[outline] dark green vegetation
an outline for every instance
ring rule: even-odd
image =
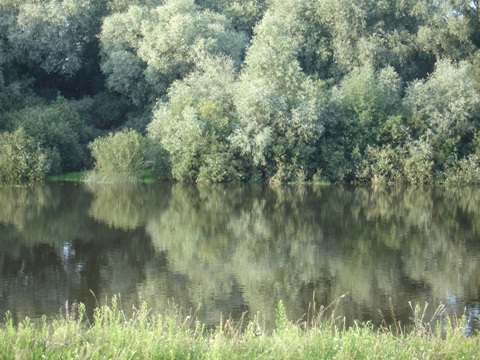
[[[209,330],[193,316],[184,316],[178,308],[163,315],[153,315],[145,305],[133,310],[133,315],[129,318],[119,308],[115,297],[110,306],[103,306],[96,309],[93,318],[87,319],[83,304],[67,307],[66,316],[49,323],[45,316],[38,325],[27,319],[16,327],[8,313],[0,329],[0,350],[3,359],[106,359],[329,359],[475,359],[480,351],[480,344],[477,337],[465,337],[463,326],[465,319],[445,317],[440,307],[434,319],[425,319],[419,306],[414,307],[415,326],[407,332],[399,324],[392,328],[375,329],[369,325],[356,325],[348,329],[342,326],[342,320],[333,316],[324,316],[323,311],[312,312],[313,317],[299,323],[292,323],[286,318],[284,304],[279,302],[276,313],[275,330],[267,333],[257,319],[246,324],[233,322],[229,320],[223,321],[214,330]]]
[[[378,0],[250,0],[244,1],[206,0],[45,0],[0,0],[0,133],[0,148],[13,152],[14,165],[1,158],[0,179],[1,183],[28,183],[40,181],[47,175],[93,168],[104,177],[135,175],[142,169],[154,170],[157,177],[193,182],[258,181],[292,182],[317,181],[383,184],[408,184],[445,183],[452,185],[480,183],[480,2],[467,0]],[[13,137],[22,138],[17,149],[11,146]]]

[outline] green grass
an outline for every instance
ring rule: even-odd
[[[245,325],[242,321],[235,323],[229,320],[221,322],[214,330],[207,330],[203,324],[195,319],[195,314],[183,315],[179,309],[174,309],[163,315],[154,315],[144,304],[127,317],[117,306],[117,299],[113,298],[111,305],[97,308],[92,319],[87,319],[83,304],[71,307],[63,318],[51,320],[44,318],[36,324],[27,319],[18,325],[14,325],[8,313],[0,329],[0,352],[2,359],[214,359],[451,359],[478,359],[480,352],[480,342],[478,337],[465,337],[462,322],[453,321],[447,317],[443,318],[442,326],[430,326],[439,323],[426,323],[419,315],[421,311],[416,312],[415,328],[408,332],[397,326],[379,329],[367,324],[358,324],[348,329],[344,328],[342,319],[331,316],[324,318],[323,312],[317,312],[306,322],[294,323],[287,320],[282,302],[277,308],[276,330],[264,331],[257,318]]]
[[[46,180],[52,182],[81,182],[85,181],[86,177],[87,177],[89,172],[87,171],[83,171],[81,172],[73,172],[61,174],[52,175],[48,176]]]
[[[144,170],[137,176],[108,176],[104,175],[91,171],[74,172],[62,174],[48,176],[46,180],[50,182],[83,182],[106,183],[154,183],[157,179],[155,175],[152,171]]]

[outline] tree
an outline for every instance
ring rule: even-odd
[[[410,84],[406,91],[404,103],[409,115],[409,123],[417,138],[424,136],[432,145],[436,154],[437,166],[441,167],[450,159],[455,158],[459,143],[473,137],[473,132],[478,128],[478,118],[480,107],[480,96],[475,87],[475,83],[470,74],[470,64],[466,62],[456,64],[447,60],[437,62],[435,70],[427,80],[418,80]]]
[[[30,0],[22,2],[15,0],[0,0],[0,36],[7,46],[9,55],[14,62],[14,73],[21,78],[29,77],[37,93],[50,100],[54,99],[58,91],[69,97],[78,97],[96,92],[103,87],[103,77],[100,73],[98,51],[98,41],[97,36],[103,16],[105,17],[107,0],[83,0],[77,1],[69,0],[55,1],[57,0],[40,1]]]
[[[255,35],[245,60],[246,65],[239,79],[239,83],[235,95],[235,104],[239,119],[239,124],[230,138],[233,145],[251,165],[253,172],[265,179],[275,178],[280,181],[289,181],[309,175],[312,171],[308,167],[313,150],[312,145],[323,133],[323,124],[322,111],[325,105],[325,92],[321,82],[304,74],[296,57],[299,47],[298,38],[294,36],[296,27],[298,25],[301,5],[294,2],[286,2],[270,8],[255,29]]]
[[[153,119],[148,128],[149,137],[163,147],[168,153],[172,167],[173,178],[182,181],[216,182],[233,181],[239,178],[235,155],[230,146],[228,139],[236,123],[236,116],[233,101],[233,97],[235,82],[235,72],[233,62],[227,58],[210,58],[202,62],[197,69],[183,80],[174,82],[168,92],[168,102],[159,101],[153,114]]]
[[[267,8],[267,1],[263,0],[233,0],[235,1],[227,0],[198,0],[197,2],[201,8],[206,8],[222,14],[232,21],[233,27],[238,31],[244,32],[251,36],[253,35],[253,28],[261,19]]]
[[[327,124],[324,138],[318,144],[318,160],[325,176],[334,182],[343,182],[347,177],[351,178],[353,169],[361,159],[367,147],[379,144],[392,144],[396,142],[402,142],[406,136],[401,129],[403,120],[400,110],[402,86],[402,82],[398,74],[390,67],[375,71],[371,65],[355,68],[343,78],[338,86],[333,87],[330,102],[330,120]]]
[[[21,110],[8,113],[4,115],[5,121],[10,122],[15,129],[22,127],[26,135],[34,139],[44,150],[48,155],[51,165],[49,169],[52,173],[66,172],[80,169],[86,162],[86,158],[85,145],[90,137],[89,130],[78,114],[69,104],[65,99],[59,98],[54,102],[47,105],[39,105],[25,108]]]
[[[97,8],[102,6],[102,1],[88,0],[75,1],[71,0],[57,1],[52,0],[39,2],[35,1],[21,2],[3,0],[2,3],[7,23],[6,30],[6,36],[11,46],[17,60],[31,67],[38,66],[47,73],[74,74],[81,66],[83,53],[88,43],[94,41],[99,19],[96,12]]]
[[[371,66],[376,70],[390,66],[394,67],[397,72],[408,79],[424,74],[425,69],[424,62],[430,59],[422,59],[415,46],[416,32],[419,25],[419,20],[414,12],[416,1],[378,1],[362,0],[353,2],[346,0],[333,0],[315,1],[303,1],[302,20],[302,26],[298,28],[297,34],[302,40],[303,45],[299,52],[299,60],[307,73],[317,73],[323,78],[332,78],[339,80],[346,74],[356,67]]]
[[[124,13],[116,13],[105,19],[100,36],[103,56],[102,68],[107,76],[107,84],[112,89],[128,96],[138,105],[152,104],[160,97],[166,94],[167,89],[173,81],[181,79],[194,70],[199,62],[207,56],[230,55],[238,68],[246,39],[244,35],[233,30],[231,23],[226,17],[208,10],[202,10],[191,0],[167,0],[164,5],[153,8],[132,6]]]
[[[393,68],[388,67],[375,72],[372,66],[367,66],[359,68],[355,68],[347,75],[342,80],[339,86],[335,87],[332,96],[332,102],[337,114],[340,126],[345,127],[345,132],[350,135],[348,141],[363,149],[367,143],[372,143],[380,141],[380,133],[384,124],[390,116],[398,115],[401,102],[402,82],[400,78]]]
[[[462,0],[448,0],[436,1],[431,0],[418,3],[417,8],[419,11],[417,15],[422,21],[417,33],[417,44],[422,50],[435,56],[436,60],[448,59],[458,61],[465,59],[474,52],[476,47],[472,40],[477,30],[474,25],[477,20],[475,13],[478,17],[478,6],[474,2]]]

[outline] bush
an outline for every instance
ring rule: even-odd
[[[390,186],[403,184],[418,185],[428,184],[432,182],[433,156],[433,152],[430,144],[422,139],[418,141],[413,141],[404,146],[394,147],[387,145],[381,147],[367,146],[363,157],[357,153],[358,161],[355,175],[358,183],[370,183],[373,185],[386,185]]]
[[[446,170],[444,184],[447,186],[457,186],[476,185],[480,184],[480,157],[476,154],[471,154],[471,155],[458,161],[455,165]]]
[[[107,136],[96,139],[88,145],[95,160],[95,171],[105,176],[138,176],[140,172],[145,166],[145,159],[147,151],[146,139],[134,130],[129,129],[125,129],[114,134],[111,133]]]
[[[394,149],[389,145],[378,147],[367,146],[364,156],[359,165],[357,165],[355,176],[358,182],[369,182],[373,185],[395,185],[403,182],[403,174],[402,170],[404,163],[405,153],[400,149]]]
[[[32,184],[43,180],[50,167],[50,162],[46,153],[37,145],[33,139],[27,136],[22,128],[21,128],[12,133],[6,133],[0,134],[0,184]]]
[[[413,141],[406,145],[408,155],[405,159],[403,169],[404,175],[406,182],[412,185],[419,185],[431,183],[433,179],[433,171],[432,171],[434,163],[433,158],[434,154],[430,143],[424,140],[419,140],[417,141]]]
[[[88,133],[88,129],[77,113],[66,100],[60,98],[48,105],[28,107],[18,111],[12,112],[4,117],[10,119],[15,128],[23,128],[26,134],[37,142],[41,147],[49,153],[48,157],[51,161],[51,165],[50,169],[51,173],[58,173],[79,170],[85,165],[86,159],[85,157],[86,151],[85,145],[90,137]]]

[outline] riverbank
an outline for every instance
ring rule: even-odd
[[[157,175],[153,171],[147,170],[142,171],[138,176],[125,176],[111,177],[102,175],[90,170],[86,171],[74,172],[51,175],[46,178],[46,182],[84,182],[109,184],[110,183],[114,184],[123,183],[131,184],[132,183],[148,184],[160,181]],[[318,179],[314,181],[294,182],[287,183],[290,185],[314,185],[327,186],[332,184],[324,179]],[[281,185],[283,183],[273,180],[267,183],[273,187]]]
[[[153,183],[157,180],[157,176],[151,171],[146,170],[141,172],[138,176],[120,176],[115,178],[111,177],[103,176],[92,171],[85,171],[65,173],[61,174],[53,175],[48,176],[46,180],[49,182],[80,182],[103,183],[140,183],[144,184]]]
[[[92,319],[87,318],[82,304],[70,308],[62,318],[54,319],[43,318],[35,323],[27,319],[15,326],[8,313],[0,329],[0,353],[3,359],[227,359],[406,359],[475,359],[480,353],[480,340],[478,336],[466,337],[462,321],[445,317],[441,323],[426,323],[418,315],[421,311],[415,312],[415,327],[407,332],[399,326],[377,329],[367,324],[358,324],[348,329],[343,328],[341,318],[321,318],[321,313],[306,322],[291,322],[286,319],[284,306],[280,302],[276,317],[276,329],[268,332],[255,320],[246,325],[241,322],[223,321],[213,330],[209,330],[192,315],[185,316],[179,311],[170,311],[163,315],[153,315],[145,305],[133,311],[132,316],[127,317],[124,312],[118,309],[115,297],[111,305],[97,308]]]

